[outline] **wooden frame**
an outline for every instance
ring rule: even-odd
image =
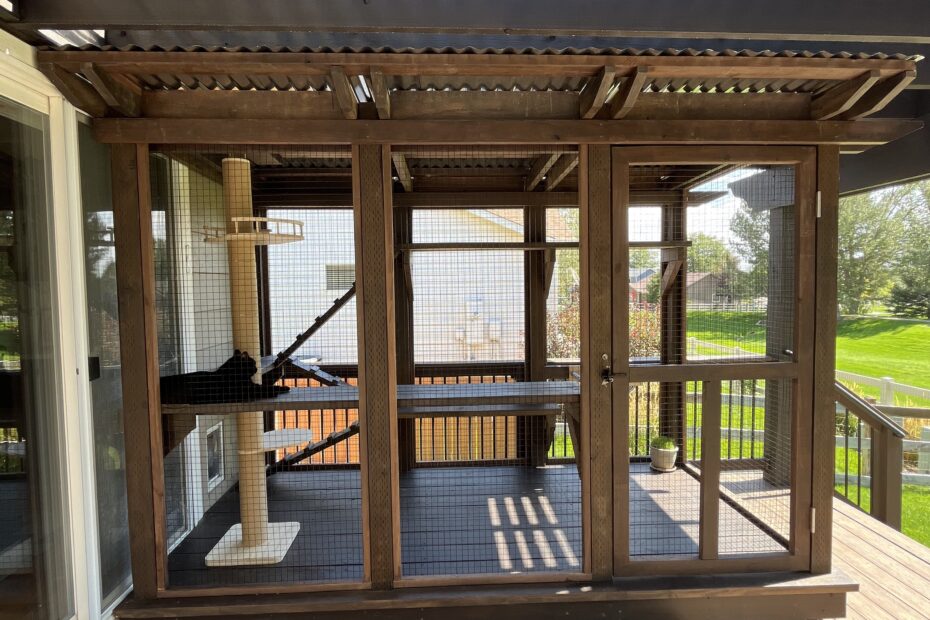
[[[702,464],[701,516],[699,558],[694,560],[634,561],[629,556],[629,505],[622,499],[629,496],[629,460],[621,456],[629,453],[627,433],[628,398],[614,398],[614,569],[617,575],[760,571],[767,570],[807,570],[811,567],[810,538],[811,479],[803,473],[811,467],[812,397],[814,376],[813,347],[797,346],[802,342],[812,342],[814,323],[815,208],[816,152],[805,147],[773,147],[707,146],[690,148],[657,146],[652,147],[617,147],[613,149],[613,249],[613,273],[627,273],[628,248],[634,245],[626,243],[629,202],[629,166],[640,164],[687,164],[710,163],[784,164],[796,166],[795,199],[794,277],[796,297],[794,307],[794,349],[798,354],[795,361],[704,363],[628,365],[627,337],[629,286],[625,278],[613,281],[614,355],[612,370],[616,394],[625,394],[630,383],[647,381],[672,382],[704,381],[705,394],[718,394],[721,380],[758,378],[793,380],[790,543],[789,553],[720,558],[717,553],[717,510],[711,504],[717,501],[720,465],[719,450]],[[719,422],[708,418],[715,410],[705,410],[704,449],[719,446],[719,430],[715,440],[708,437],[712,427],[719,429]]]

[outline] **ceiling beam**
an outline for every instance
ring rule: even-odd
[[[337,104],[345,119],[353,120],[358,118],[358,101],[355,95],[355,91],[350,82],[345,71],[339,67],[333,67],[329,73],[329,81]]]
[[[860,76],[852,80],[841,83],[814,97],[811,104],[811,117],[815,120],[826,120],[846,112],[878,82],[881,76],[877,71],[866,71]]]
[[[916,71],[905,71],[897,75],[883,80],[871,88],[843,113],[837,116],[843,120],[855,120],[869,115],[881,110],[914,80],[916,76]]]
[[[540,182],[545,178],[547,173],[559,158],[560,154],[557,152],[543,155],[536,158],[527,177],[525,187],[527,191],[533,191]]]
[[[412,177],[404,154],[393,151],[391,155],[394,168],[396,172],[399,181],[406,192],[413,192],[413,177]]]
[[[614,119],[620,119],[626,116],[635,105],[642,91],[645,82],[649,75],[649,67],[635,67],[627,78],[612,99],[608,111],[608,117]]]
[[[423,0],[359,3],[350,9],[335,10],[330,0],[256,4],[253,0],[228,0],[220,12],[212,4],[183,0],[96,0],[88,3],[69,0],[33,0],[18,3],[20,23],[38,28],[102,28],[118,30],[141,28],[276,30],[347,33],[388,32],[515,35],[594,35],[606,37],[655,37],[692,38],[703,37],[874,42],[893,41],[930,42],[930,10],[924,0],[898,0],[893,11],[881,2],[853,2],[838,12],[833,4],[806,0],[781,0],[775,12],[763,3],[728,0],[701,3],[695,10],[682,11],[678,0],[628,0],[620,4],[609,0],[590,0],[583,9],[560,0],[520,0],[509,2],[478,0],[459,5]]]
[[[379,70],[372,70],[369,75],[368,83],[375,105],[378,114],[378,118],[383,120],[391,118],[391,97],[384,74]]]
[[[579,118],[586,119],[594,118],[600,110],[606,100],[608,94],[614,83],[616,71],[613,66],[605,65],[594,77],[590,78],[580,92],[579,103]]]
[[[82,68],[83,75],[87,78],[109,107],[128,117],[138,117],[141,113],[141,89],[137,87],[131,87],[124,82],[119,81],[104,70],[92,63],[85,63]]]
[[[226,119],[143,119],[106,118],[94,120],[94,131],[98,141],[109,143],[190,144],[278,144],[313,145],[369,143],[489,145],[606,144],[790,144],[801,145],[834,144],[845,146],[867,147],[889,142],[922,128],[923,122],[897,119],[869,119],[858,121],[690,121],[683,120],[639,121],[588,120],[456,121],[323,121],[311,120],[289,121],[259,119],[244,123],[231,123]]]
[[[40,63],[39,68],[72,105],[94,117],[102,117],[106,115],[108,109],[108,105],[93,86],[84,79],[51,63]]]
[[[568,153],[561,156],[558,162],[552,166],[547,176],[545,188],[546,193],[554,190],[562,180],[566,178],[571,171],[575,169],[579,162],[579,155],[576,153]]]

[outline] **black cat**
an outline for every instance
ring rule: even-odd
[[[254,384],[251,379],[257,371],[257,363],[248,353],[236,350],[233,355],[215,371],[205,371],[162,377],[160,382],[161,402],[167,404],[205,404],[229,402],[241,402],[274,397],[289,390],[290,388],[266,383]]]

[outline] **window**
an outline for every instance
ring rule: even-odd
[[[326,281],[326,289],[343,291],[349,289],[355,281],[355,268],[354,264],[330,264],[325,265]]]
[[[224,479],[224,463],[225,459],[223,435],[223,423],[219,422],[208,430],[206,439],[207,453],[207,464],[209,489],[211,490]]]

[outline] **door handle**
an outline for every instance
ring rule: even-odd
[[[608,386],[614,382],[615,378],[621,377],[625,377],[628,375],[625,373],[613,373],[609,367],[605,367],[602,371],[601,376],[601,381],[603,386]]]

